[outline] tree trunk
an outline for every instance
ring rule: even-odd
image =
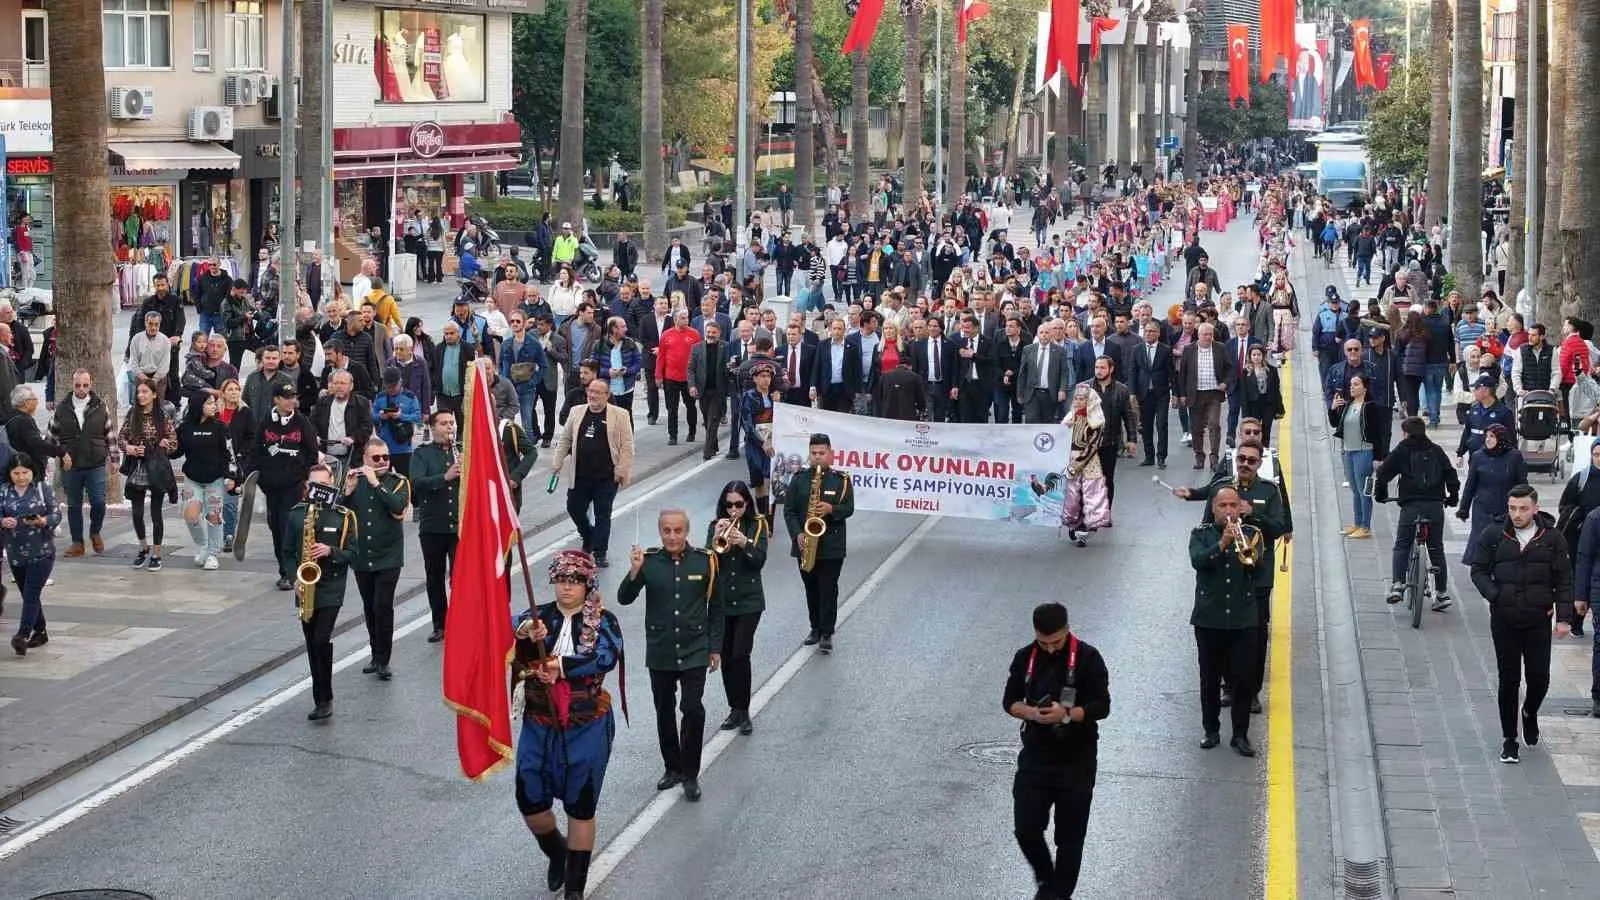
[[[749,27],[744,40],[746,57],[752,67],[751,84],[747,107],[743,112],[746,118],[746,126],[749,139],[745,182],[742,186],[747,200],[747,212],[752,213],[757,211],[756,201],[757,165],[760,158],[760,149],[764,141],[764,134],[760,131],[757,113],[765,104],[765,98],[758,98],[753,74],[755,63],[755,42],[754,37],[757,21],[757,6],[755,0],[739,0],[748,5],[748,17]],[[746,228],[747,222],[738,224],[738,228]]]
[[[852,220],[857,222],[866,221],[870,218],[870,167],[868,90],[870,69],[865,50],[857,50],[852,54],[851,135],[852,170],[850,187]]]
[[[1197,29],[1190,27],[1191,44],[1186,53],[1185,111],[1183,128],[1182,151],[1184,165],[1183,178],[1198,179],[1202,169],[1198,130],[1198,99],[1201,89],[1200,54],[1200,36]]]
[[[922,160],[923,118],[922,14],[919,3],[910,3],[904,19],[905,41],[905,91],[906,99],[903,118],[902,144],[904,156],[904,183],[902,197],[903,206],[907,212],[917,207],[921,200],[923,191]]]
[[[838,141],[838,124],[834,108],[829,101],[820,76],[822,68],[820,62],[813,52],[809,86],[815,115],[819,122],[826,148],[823,154],[827,183],[830,188],[840,184],[839,162],[837,149]]]
[[[811,89],[814,35],[812,21],[814,0],[797,0],[796,7],[795,47],[795,85],[794,168],[796,184],[792,186],[794,193],[795,213],[794,220],[801,230],[810,232],[815,216],[815,129]]]
[[[1560,218],[1561,272],[1565,290],[1564,313],[1600,322],[1600,248],[1595,247],[1600,235],[1600,145],[1593,139],[1592,126],[1600,112],[1600,99],[1595,89],[1600,73],[1600,0],[1560,0],[1566,7],[1568,31],[1561,33],[1568,56],[1566,82],[1570,87],[1564,108],[1567,119],[1582,126],[1567,128],[1564,135],[1563,191]]]
[[[1136,47],[1132,40],[1136,32],[1136,22],[1130,12],[1124,16],[1126,27],[1123,43],[1117,47],[1118,61],[1117,71],[1119,98],[1116,113],[1117,134],[1114,161],[1119,167],[1119,176],[1126,177],[1131,171],[1137,146],[1133,141],[1133,130],[1138,118],[1135,60]]]
[[[1463,297],[1473,300],[1480,296],[1483,277],[1484,240],[1482,232],[1483,104],[1481,0],[1455,0],[1455,16],[1452,86],[1456,93],[1455,140],[1451,149],[1453,180],[1450,193],[1450,217],[1449,268]],[[1599,4],[1600,0],[1585,0]]]
[[[641,121],[640,148],[643,188],[642,204],[644,233],[643,240],[643,255],[645,259],[653,259],[665,253],[668,241],[665,207],[666,185],[662,151],[663,145],[663,122],[662,41],[664,26],[664,0],[643,0],[641,7]]]
[[[584,91],[586,64],[588,0],[568,0],[563,63],[562,90],[562,120],[560,129],[559,192],[560,220],[572,223],[575,230],[581,228],[584,198]]]
[[[949,103],[948,146],[946,152],[946,184],[945,195],[948,204],[953,207],[965,191],[966,175],[966,114],[967,92],[966,72],[967,58],[966,44],[957,42],[955,49],[949,83]]]
[[[1431,11],[1432,44],[1431,73],[1431,110],[1426,191],[1425,225],[1437,224],[1443,220],[1448,210],[1451,127],[1451,36],[1453,29],[1451,0],[1433,0]]]
[[[1136,156],[1141,162],[1141,171],[1145,179],[1153,181],[1156,171],[1156,148],[1155,143],[1158,138],[1158,119],[1156,108],[1158,67],[1157,62],[1160,54],[1159,33],[1159,23],[1146,20],[1146,38],[1144,59],[1143,98],[1143,111],[1139,133],[1140,148]]]
[[[1527,126],[1531,117],[1538,114],[1523,102],[1518,102],[1514,112],[1512,157],[1507,163],[1512,175],[1510,190],[1510,210],[1508,221],[1509,256],[1503,301],[1512,303],[1522,284],[1525,256],[1524,247],[1525,222],[1537,228],[1537,202],[1530,203],[1527,188]],[[1518,97],[1525,101],[1530,55],[1527,3],[1519,3],[1516,13],[1516,23],[1514,76]]]
[[[326,182],[322,162],[322,143],[325,79],[320,37],[325,29],[322,3],[316,0],[300,3],[299,16],[301,32],[306,40],[299,50],[301,74],[298,144],[298,176],[301,182],[300,241],[315,241],[323,253],[331,253],[331,247],[322,247],[323,227],[321,198],[333,188]],[[289,98],[293,97],[293,85],[279,85]]]
[[[1086,147],[1086,169],[1092,185],[1097,188],[1103,184],[1102,170],[1107,160],[1106,134],[1107,112],[1105,97],[1107,88],[1100,59],[1086,61],[1083,87],[1087,102],[1087,115],[1084,136]]]
[[[112,422],[117,422],[116,389],[112,367],[114,352],[112,328],[116,304],[112,297],[110,270],[103,262],[111,257],[105,224],[110,218],[105,71],[90,65],[68,67],[67,61],[93,59],[102,51],[102,25],[99,0],[51,0],[48,56],[58,62],[51,90],[51,111],[54,131],[55,199],[53,224],[56,260],[87,263],[58,265],[54,271],[53,306],[57,319],[57,370],[66,385],[79,367],[91,372],[96,390],[109,406]],[[121,478],[111,475],[111,502],[121,502]]]
[[[1070,134],[1075,109],[1071,101],[1070,83],[1064,76],[1059,79],[1059,91],[1054,99],[1053,110],[1054,150],[1050,163],[1051,176],[1057,190],[1061,191],[1071,183]],[[1070,192],[1061,196],[1068,197],[1072,196]]]
[[[1009,106],[1006,130],[1006,148],[1003,160],[1003,173],[1009,181],[1015,179],[1019,164],[1021,110],[1028,73],[1025,66],[1020,65],[1016,67],[1012,98]]]
[[[1545,96],[1548,100],[1547,133],[1544,137],[1545,154],[1541,170],[1544,176],[1542,209],[1544,216],[1540,245],[1540,260],[1533,321],[1554,323],[1559,321],[1563,298],[1560,222],[1564,176],[1567,99],[1567,70],[1570,47],[1566,33],[1569,10],[1563,1],[1550,5],[1549,28],[1541,29],[1547,34],[1562,35],[1559,39],[1541,43],[1547,54],[1547,76]]]

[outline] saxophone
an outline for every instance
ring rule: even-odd
[[[821,537],[827,532],[827,523],[817,512],[825,469],[819,465],[812,468],[812,478],[807,508],[807,515],[803,525],[803,532],[799,539],[801,551],[800,570],[808,573],[814,569]]]
[[[295,590],[299,617],[303,623],[310,623],[315,610],[315,599],[316,587],[322,575],[322,569],[318,562],[310,558],[311,550],[316,541],[317,520],[320,507],[316,504],[308,504],[302,534],[300,553],[301,562],[295,572]]]

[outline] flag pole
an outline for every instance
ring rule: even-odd
[[[943,125],[943,81],[942,16],[945,0],[935,0],[934,5],[936,22],[935,37],[934,111],[935,115],[934,176],[935,209],[942,215],[944,209],[944,155],[943,151],[945,140]],[[958,17],[962,14],[958,8]]]

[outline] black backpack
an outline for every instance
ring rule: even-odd
[[[1424,449],[1411,451],[1406,467],[1405,476],[1414,492],[1430,496],[1444,487],[1445,479],[1440,457],[1441,453],[1436,446],[1429,446]]]

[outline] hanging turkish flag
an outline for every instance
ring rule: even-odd
[[[1091,42],[1090,61],[1093,62],[1099,58],[1101,47],[1101,34],[1115,30],[1121,24],[1121,20],[1110,17],[1095,17],[1091,23]]]
[[[861,0],[842,46],[842,54],[848,55],[857,50],[865,51],[871,44],[884,7],[884,0]]]
[[[1079,69],[1078,23],[1080,16],[1080,0],[1051,0],[1049,33],[1043,77],[1047,81],[1059,70],[1064,74],[1073,86],[1080,86],[1082,76]]]
[[[1369,18],[1352,21],[1355,84],[1358,90],[1363,87],[1377,88],[1377,84],[1371,50],[1371,22]]]
[[[1260,81],[1265,82],[1276,69],[1280,57],[1286,60],[1292,68],[1296,52],[1296,43],[1294,30],[1297,14],[1296,0],[1260,0],[1261,51],[1260,72]]]
[[[1246,24],[1228,24],[1227,30],[1229,53],[1229,87],[1230,107],[1241,98],[1249,106],[1248,40],[1250,27]]]
[[[1374,77],[1374,85],[1378,91],[1384,91],[1388,89],[1394,56],[1392,53],[1383,53],[1378,56]]]
[[[965,44],[968,24],[985,16],[990,12],[990,6],[986,3],[975,0],[963,0],[961,9],[958,15],[957,26],[957,35],[958,43]]]

